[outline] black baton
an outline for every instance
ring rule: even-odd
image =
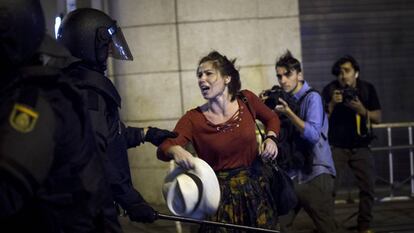
[[[234,224],[219,222],[205,220],[201,220],[185,217],[184,217],[169,215],[158,213],[158,217],[159,219],[176,221],[192,223],[203,224],[214,225],[212,226],[222,227],[241,230],[249,231],[262,232],[276,233],[280,233],[280,231],[261,228],[247,226]]]

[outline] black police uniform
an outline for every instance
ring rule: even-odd
[[[73,10],[63,20],[58,32],[57,41],[66,47],[73,56],[81,60],[70,65],[65,71],[72,78],[83,94],[91,115],[100,152],[106,160],[106,170],[109,177],[114,198],[127,211],[131,221],[151,222],[156,219],[157,213],[145,202],[140,194],[133,188],[127,154],[127,149],[148,141],[157,146],[167,137],[176,137],[175,133],[165,130],[150,127],[144,136],[143,128],[125,127],[120,120],[118,109],[121,105],[121,99],[117,91],[111,82],[104,74],[107,67],[108,56],[122,60],[132,60],[133,58],[121,29],[110,16],[99,10],[88,8]]]
[[[144,142],[145,138],[143,128],[127,127],[121,122],[118,109],[121,107],[121,99],[117,90],[110,80],[101,72],[95,71],[82,62],[75,62],[66,69],[66,73],[74,82],[76,86],[80,89],[87,104],[89,112],[95,132],[100,152],[104,155],[106,169],[114,199],[124,209],[130,212],[129,217],[135,221],[155,221],[155,215],[153,219],[134,219],[133,206],[142,205],[139,211],[143,213],[134,213],[144,216],[148,214],[145,211],[153,212],[152,208],[148,205],[138,191],[133,187],[127,153],[128,148],[135,147]]]
[[[96,145],[91,125],[87,113],[82,104],[81,98],[70,85],[62,81],[60,74],[56,69],[38,66],[25,68],[11,79],[16,81],[1,90],[0,107],[0,226],[1,230],[11,230],[15,232],[28,232],[34,230],[38,232],[106,232],[104,223],[102,206],[111,200],[109,188],[103,169],[103,162],[96,149]]]

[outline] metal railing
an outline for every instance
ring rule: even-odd
[[[403,122],[401,123],[389,123],[377,124],[373,125],[373,129],[376,131],[383,129],[385,129],[387,133],[387,146],[379,146],[371,147],[371,151],[388,151],[389,180],[387,182],[390,187],[390,191],[389,196],[381,198],[380,201],[404,200],[414,198],[414,162],[413,147],[414,149],[413,140],[413,136],[412,129],[414,126],[414,122]],[[397,187],[394,176],[394,159],[393,152],[402,149],[408,149],[410,165],[410,176],[403,180],[400,184],[404,184],[410,181],[411,191],[410,196],[395,196],[394,192]],[[394,128],[407,128],[408,138],[408,144],[404,145],[393,145],[393,137],[392,133]],[[378,135],[378,132],[375,133]]]

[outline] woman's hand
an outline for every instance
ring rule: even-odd
[[[182,147],[177,145],[169,148],[168,153],[169,154],[171,155],[177,165],[185,169],[190,169],[194,168],[193,157],[194,156]]]
[[[278,151],[278,149],[275,141],[268,137],[263,141],[263,142],[260,147],[260,152],[261,150],[260,156],[261,156],[265,159],[273,160],[277,157]]]

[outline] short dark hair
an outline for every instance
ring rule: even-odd
[[[302,69],[301,64],[298,59],[294,58],[290,51],[288,49],[284,54],[277,59],[275,66],[275,68],[279,67],[283,67],[290,71],[293,70],[297,71],[298,72],[302,72]]]
[[[201,58],[198,64],[199,67],[202,63],[203,63],[211,61],[213,63],[213,67],[219,71],[221,75],[226,75],[231,77],[231,79],[228,85],[229,92],[232,96],[231,100],[235,99],[238,92],[240,91],[241,85],[240,77],[239,72],[234,66],[236,59],[230,60],[225,56],[216,51],[211,51],[208,55]],[[198,67],[197,70],[198,72]]]
[[[340,58],[333,64],[331,72],[334,76],[338,76],[340,73],[340,66],[348,62],[350,62],[355,71],[358,72],[360,71],[360,67],[357,61],[350,55],[346,55]]]

